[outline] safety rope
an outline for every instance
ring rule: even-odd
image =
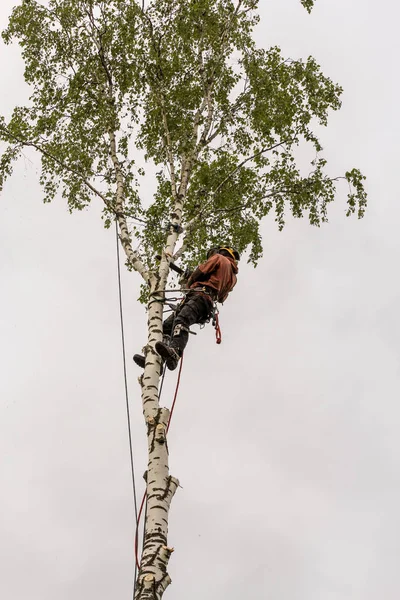
[[[140,567],[138,552],[138,534],[141,516],[143,511],[143,509],[147,494],[145,490],[142,500],[138,515],[136,524],[135,541],[135,551],[136,567],[138,571]],[[170,427],[171,421],[179,391],[182,370],[183,362],[183,354],[182,354],[175,391],[174,396],[166,429],[167,435]],[[163,377],[160,388],[159,399],[161,396],[162,389],[165,373],[164,369]],[[166,369],[166,367],[163,368]]]
[[[147,494],[145,490],[142,499],[136,524],[135,539],[135,561],[136,569],[139,570],[140,566],[138,554],[138,533],[140,521],[143,509]]]
[[[216,342],[217,344],[221,344],[222,340],[222,333],[219,322],[219,316],[218,312],[216,312],[214,318],[215,322],[214,326],[215,328],[216,338]]]
[[[166,433],[168,433],[170,426],[171,420],[174,410],[177,398],[180,385],[181,374],[183,365],[183,358],[184,356],[183,353],[180,362],[180,366],[178,374],[177,382],[173,401],[171,408],[168,422],[166,430]]]
[[[131,475],[132,479],[133,497],[135,520],[138,521],[137,500],[136,491],[134,463],[132,443],[131,426],[128,391],[126,361],[125,341],[124,326],[123,311],[122,292],[119,243],[118,225],[116,220],[116,237],[117,259],[118,288],[119,298],[120,325],[121,331],[122,352],[125,395],[127,422],[130,454]],[[135,597],[137,572],[137,566],[135,562],[133,586],[133,600]]]

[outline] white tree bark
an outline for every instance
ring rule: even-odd
[[[170,228],[157,274],[149,274],[139,256],[133,251],[124,211],[124,179],[118,156],[116,137],[114,131],[109,131],[110,152],[116,178],[116,214],[120,231],[120,240],[126,255],[133,268],[140,273],[150,288],[148,307],[148,340],[143,350],[146,358],[144,373],[139,379],[142,390],[142,401],[144,418],[147,426],[148,450],[148,466],[146,476],[147,509],[145,517],[146,521],[142,557],[136,587],[135,600],[160,600],[171,580],[167,572],[168,563],[173,549],[167,546],[169,508],[174,494],[179,484],[178,480],[170,475],[166,432],[169,419],[169,409],[159,407],[159,390],[161,363],[159,355],[155,351],[156,342],[162,340],[163,314],[163,299],[169,271],[169,265],[179,236],[184,198],[186,194],[189,172],[184,174],[177,194],[175,172],[167,121],[163,109],[167,152],[171,174],[171,185],[174,208],[170,215]]]
[[[148,340],[144,350],[146,360],[144,373],[140,378],[142,393],[143,414],[147,425],[148,443],[148,468],[146,476],[147,508],[143,550],[137,583],[135,600],[161,600],[164,592],[171,581],[167,571],[168,563],[173,549],[168,546],[168,519],[171,502],[180,481],[169,475],[169,459],[166,433],[169,417],[169,410],[159,407],[159,387],[161,363],[160,358],[155,349],[156,342],[162,339],[163,305],[164,292],[169,271],[169,262],[173,259],[175,248],[181,231],[182,214],[193,165],[200,150],[197,139],[200,117],[195,123],[193,134],[193,148],[189,155],[182,158],[179,185],[177,185],[175,168],[171,149],[167,119],[163,118],[166,137],[166,147],[171,176],[171,191],[175,206],[170,214],[170,229],[162,256],[158,273],[149,278],[150,290],[150,297],[148,305]],[[208,88],[202,108],[209,110],[207,103],[209,93]],[[206,127],[208,131],[210,124],[206,119]]]
[[[135,600],[161,600],[164,592],[171,581],[167,571],[169,560],[173,549],[168,546],[168,518],[172,499],[180,482],[169,474],[169,462],[167,438],[166,432],[169,419],[169,410],[159,406],[159,390],[161,363],[160,358],[155,349],[155,343],[163,338],[163,303],[169,270],[169,263],[173,258],[181,228],[183,209],[193,166],[210,131],[213,117],[212,102],[212,92],[213,82],[204,85],[204,99],[194,120],[192,150],[182,158],[179,179],[175,167],[172,143],[163,95],[159,90],[154,92],[162,113],[166,156],[171,178],[171,194],[173,202],[173,209],[170,214],[170,227],[157,274],[150,274],[146,280],[150,287],[148,307],[148,335],[147,344],[143,349],[145,356],[145,370],[139,379],[142,390],[142,402],[144,418],[147,426],[148,446],[148,465],[146,477],[147,509],[143,548],[135,595]],[[110,138],[111,150],[117,181],[117,207],[123,197],[123,180],[117,159],[115,138]],[[207,111],[202,130],[199,138],[199,128],[202,121],[203,111]],[[141,265],[132,261],[133,267],[141,273]],[[121,232],[121,241],[124,246],[124,231],[119,220]]]
[[[177,199],[171,218],[171,226],[157,276],[153,275],[150,280],[150,296],[148,304],[148,340],[144,350],[146,361],[144,372],[139,380],[141,384],[143,412],[147,427],[148,445],[148,467],[146,477],[147,509],[145,517],[146,521],[142,557],[137,582],[135,600],[160,600],[171,580],[167,572],[168,563],[173,549],[168,546],[168,519],[171,502],[179,483],[178,479],[169,475],[169,458],[166,432],[170,413],[168,409],[159,407],[159,388],[161,364],[160,358],[155,349],[156,342],[162,340],[163,310],[163,298],[169,270],[169,261],[172,256],[179,235],[178,228],[182,212],[182,202]]]
[[[171,580],[167,572],[168,561],[173,550],[167,544],[169,510],[172,498],[179,484],[177,479],[169,475],[168,448],[166,434],[170,411],[159,406],[160,358],[155,350],[155,343],[162,339],[163,308],[163,298],[169,270],[169,262],[168,257],[172,257],[178,236],[180,217],[182,213],[182,203],[176,200],[174,212],[171,216],[171,225],[158,274],[150,275],[137,254],[133,252],[126,221],[123,213],[124,203],[124,178],[118,158],[115,132],[109,131],[111,159],[113,163],[117,183],[116,198],[116,213],[120,231],[120,240],[128,259],[135,270],[139,272],[150,287],[150,293],[148,305],[148,340],[144,350],[146,361],[144,372],[139,379],[142,390],[143,413],[147,427],[148,449],[148,466],[146,476],[147,509],[145,517],[146,523],[143,549],[135,596],[135,600],[160,600]]]

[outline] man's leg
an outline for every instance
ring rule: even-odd
[[[196,323],[202,323],[206,321],[210,314],[212,307],[212,303],[204,295],[195,293],[189,295],[175,319],[171,340],[169,346],[159,341],[156,345],[156,350],[166,360],[167,366],[170,370],[175,369],[188,341],[190,326]]]
[[[179,313],[179,306],[176,312],[172,312],[163,323],[163,342],[168,343],[172,335],[172,331],[177,313]],[[144,369],[145,365],[145,356],[141,354],[134,354],[133,359],[136,364],[140,367]]]
[[[172,332],[172,331],[176,317],[176,312],[172,312],[163,323],[163,332],[164,342],[166,338],[171,338]]]

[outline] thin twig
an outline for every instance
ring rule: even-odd
[[[212,193],[213,196],[235,175],[237,171],[241,169],[247,163],[261,155],[273,150],[276,148],[281,146],[287,143],[293,143],[296,139],[290,139],[277,143],[270,147],[264,148],[258,151],[249,157],[245,159],[232,171],[225,178],[217,187]]]

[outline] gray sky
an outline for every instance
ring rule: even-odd
[[[320,0],[310,17],[296,0],[262,0],[262,20],[256,34],[261,45],[278,44],[289,57],[314,55],[325,72],[344,86],[343,107],[321,136],[334,176],[355,165],[368,174],[369,207],[365,220],[345,219],[344,186],[330,212],[330,223],[318,230],[301,221],[290,220],[281,234],[272,219],[264,223],[265,256],[257,270],[241,263],[239,284],[222,311],[223,344],[217,347],[211,326],[189,342],[179,399],[170,433],[171,471],[182,482],[171,509],[170,542],[176,549],[169,566],[173,583],[166,595],[177,600],[204,600],[269,598],[275,600],[396,600],[400,597],[399,552],[400,455],[399,285],[398,276],[400,208],[398,186],[399,5],[392,0],[380,3],[357,0]],[[0,575],[0,597],[12,600],[129,599],[131,593],[133,517],[120,345],[113,231],[103,231],[98,207],[70,216],[61,200],[45,207],[41,202],[36,159],[19,163],[0,200],[0,328],[2,376],[0,380]],[[26,99],[18,50],[0,46],[2,92],[0,114]],[[124,301],[129,358],[145,341],[144,310],[136,304],[138,276],[124,273]],[[128,363],[135,457],[141,496],[146,446],[135,365]],[[3,27],[14,0],[1,0],[0,17]],[[175,377],[171,375],[163,398],[169,404]]]

